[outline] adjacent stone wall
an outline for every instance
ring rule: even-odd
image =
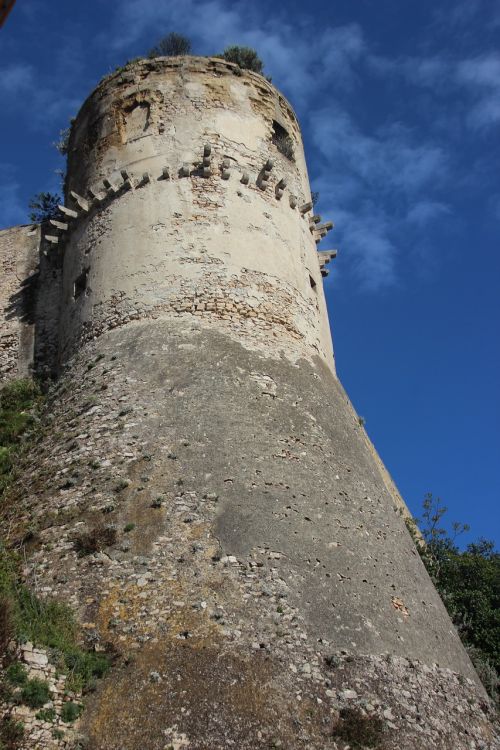
[[[28,680],[40,680],[48,686],[50,699],[40,708],[32,708],[18,699],[23,688],[14,689],[11,685],[12,694],[7,702],[0,699],[0,715],[22,725],[24,737],[18,743],[19,750],[67,750],[74,748],[78,738],[77,725],[63,720],[61,713],[64,703],[77,701],[80,706],[81,695],[73,693],[66,685],[67,675],[61,674],[58,667],[51,663],[51,655],[49,651],[34,647],[31,642],[24,642],[10,655],[11,663],[15,660],[26,668]]]
[[[38,259],[38,250],[40,238],[39,226],[23,225],[0,230],[0,306],[1,312],[0,335],[0,382],[19,377],[28,377],[32,373],[34,338],[34,315],[36,300],[36,290]]]

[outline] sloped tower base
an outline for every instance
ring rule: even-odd
[[[258,748],[343,748],[358,724],[385,749],[493,748],[487,701],[436,592],[426,574],[346,395],[325,364],[268,359],[187,316],[176,319],[134,323],[106,334],[82,350],[72,362],[52,394],[50,431],[33,455],[25,489],[34,500],[28,513],[43,525],[41,548],[30,561],[40,590],[71,603],[79,615],[90,644],[116,652],[116,664],[88,698],[80,729],[91,750]],[[74,543],[84,531],[104,527],[117,528],[117,541],[96,554],[77,556]]]

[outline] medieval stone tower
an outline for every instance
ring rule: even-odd
[[[115,654],[112,668],[83,699],[85,708],[74,730],[89,750],[272,748],[318,750],[351,747],[466,750],[494,747],[486,696],[404,525],[405,507],[358,420],[336,376],[321,277],[334,252],[318,253],[316,243],[331,227],[314,216],[299,127],[290,105],[266,79],[218,59],[186,58],[142,60],[105,79],[85,102],[73,126],[69,146],[66,202],[61,217],[42,233],[24,226],[3,234],[3,248],[40,243],[40,270],[30,319],[10,313],[7,373],[32,355],[35,371],[54,374],[44,437],[30,455],[21,490],[12,500],[14,529],[37,520],[40,540],[25,563],[25,575],[43,596],[59,598],[74,608],[87,646]],[[69,740],[48,738],[33,718],[32,747],[70,747]]]

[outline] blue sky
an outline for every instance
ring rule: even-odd
[[[500,0],[341,0],[273,3],[220,0],[89,0],[85,3],[33,0],[19,0],[0,34],[0,227],[26,222],[28,198],[40,190],[57,190],[62,160],[51,145],[101,77],[128,59],[143,54],[172,29],[192,38],[194,53],[210,55],[234,43],[256,47],[265,63],[266,71],[294,105],[302,126],[312,187],[320,193],[319,211],[337,225],[324,248],[339,247],[339,256],[325,283],[339,374],[368,431],[412,511],[418,515],[423,495],[430,490],[449,507],[449,520],[468,522],[472,527],[464,542],[478,537],[499,538],[500,410],[499,302],[500,270]]]

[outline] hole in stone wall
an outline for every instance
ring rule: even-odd
[[[272,141],[280,152],[287,158],[292,161],[294,161],[294,154],[293,141],[288,132],[279,122],[273,120],[272,129],[273,127]]]
[[[146,101],[138,102],[125,113],[126,127],[128,139],[139,136],[148,129],[150,117],[150,104]]]
[[[309,273],[309,280],[311,288],[316,291],[316,286],[317,286],[315,281],[311,275]]]
[[[89,268],[85,268],[77,278],[74,283],[74,290],[73,294],[75,299],[79,298],[85,291],[87,287],[87,280]]]

